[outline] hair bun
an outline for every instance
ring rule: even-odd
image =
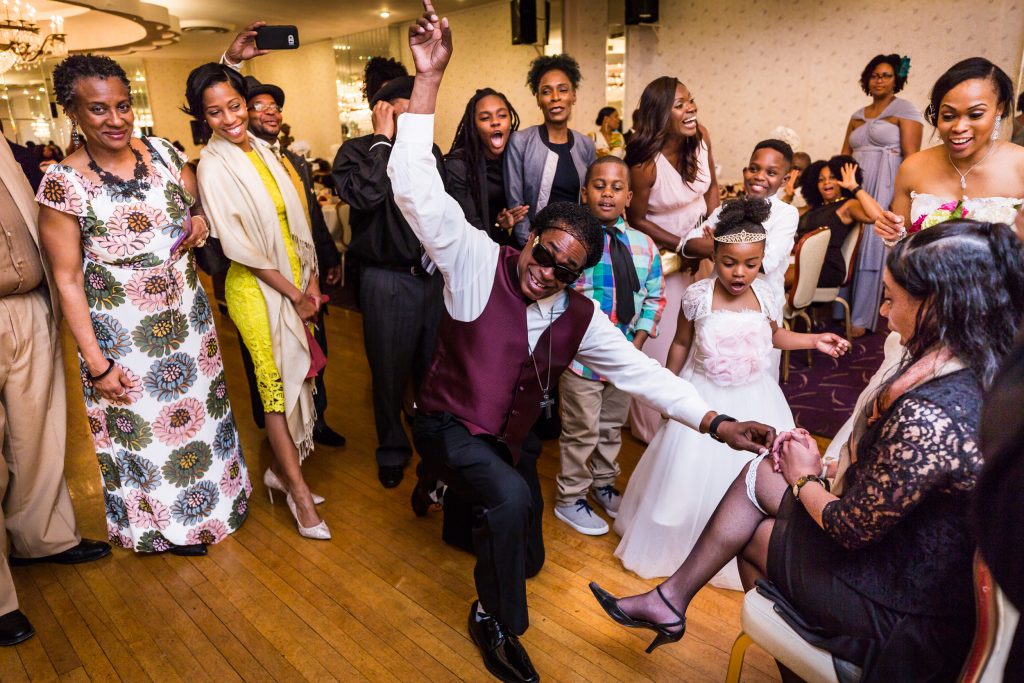
[[[723,206],[718,219],[718,226],[724,230],[730,230],[738,227],[742,224],[763,224],[770,215],[771,205],[769,200],[750,197],[743,197],[726,202]]]

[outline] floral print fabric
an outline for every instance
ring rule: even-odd
[[[149,138],[164,161],[154,159],[146,201],[123,196],[113,187],[94,184],[71,167],[61,164],[48,167],[36,199],[42,204],[77,217],[81,228],[85,293],[96,338],[105,356],[116,362],[130,382],[125,404],[110,404],[95,391],[83,363],[80,368],[87,413],[102,476],[109,538],[116,545],[141,552],[159,552],[179,544],[216,543],[238,528],[245,519],[251,486],[229,404],[218,340],[208,299],[199,282],[192,254],[171,261],[169,251],[181,234],[185,208],[191,201],[179,178],[184,161],[166,141]]]

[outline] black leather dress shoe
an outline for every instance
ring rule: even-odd
[[[378,469],[378,479],[385,488],[396,488],[401,482],[404,475],[404,467],[400,466],[393,466],[381,465]]]
[[[207,546],[201,543],[200,544],[182,545],[173,546],[167,550],[172,555],[189,557],[206,556],[207,554]]]
[[[313,431],[313,439],[316,444],[331,447],[343,447],[346,443],[346,439],[343,435],[339,434],[329,427],[325,425],[316,425]]]
[[[106,542],[83,538],[78,545],[57,554],[35,558],[9,557],[10,566],[24,566],[45,563],[51,563],[69,565],[93,561],[109,555],[112,547]]]
[[[15,610],[4,615],[0,616],[0,646],[12,646],[22,642],[35,635],[35,630],[24,614],[19,610]]]
[[[478,615],[477,610],[478,601],[473,601],[468,620],[468,630],[474,642],[480,649],[485,666],[490,673],[500,680],[513,683],[538,683],[540,679],[528,655],[516,636],[508,632],[502,624],[489,615]]]
[[[429,512],[431,508],[438,505],[436,501],[432,498],[430,494],[437,486],[437,482],[431,477],[425,477],[418,473],[418,479],[411,495],[411,505],[415,515],[419,517],[425,517]]]

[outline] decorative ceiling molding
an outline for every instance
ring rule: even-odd
[[[143,30],[144,34],[140,39],[136,30],[131,36],[115,35],[114,40],[129,38],[127,42],[115,42],[101,46],[91,46],[86,50],[71,49],[72,52],[92,51],[115,55],[123,55],[139,52],[155,50],[178,41],[182,35],[178,18],[170,13],[166,7],[137,0],[60,0],[61,2],[130,21]],[[70,37],[74,35],[74,22],[80,17],[87,17],[91,12],[68,19],[66,30]]]

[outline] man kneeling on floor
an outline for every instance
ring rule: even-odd
[[[691,386],[636,349],[591,300],[566,287],[602,256],[604,234],[598,221],[585,207],[567,203],[553,203],[537,214],[525,250],[500,247],[466,221],[458,202],[446,195],[431,152],[437,92],[453,46],[447,20],[438,20],[429,1],[425,0],[425,13],[409,31],[417,73],[408,112],[399,118],[397,135],[388,168],[396,203],[444,278],[444,312],[433,362],[420,391],[414,438],[428,470],[448,483],[451,491],[480,511],[473,530],[478,597],[469,614],[469,631],[491,673],[506,681],[538,681],[538,676],[518,638],[528,627],[525,579],[541,570],[544,554],[541,527],[542,502],[536,470],[539,442],[528,431],[543,410],[551,410],[551,389],[574,357],[631,396],[640,397],[672,418],[743,450],[760,451],[773,442],[774,430],[758,423],[741,423],[711,410]]]

